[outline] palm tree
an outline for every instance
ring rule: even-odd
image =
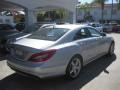
[[[97,3],[99,3],[101,6],[101,11],[102,9],[101,17],[103,23],[103,19],[104,13],[103,13],[105,2],[109,0],[95,0],[92,2]]]
[[[81,11],[81,9],[85,11],[83,12],[88,12],[89,10],[90,4],[86,2],[83,4],[81,4],[76,7],[79,8]]]
[[[88,13],[89,15],[89,10],[90,4],[86,2],[86,3],[78,5],[77,8],[84,11],[84,15],[85,15],[84,19],[86,20],[85,17],[88,16],[89,16]]]

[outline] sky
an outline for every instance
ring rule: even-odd
[[[88,2],[89,3],[93,1],[94,0],[77,0],[80,1],[82,3]],[[113,0],[108,0],[107,4],[108,3],[111,3],[112,1]],[[113,1],[115,2],[116,0]]]

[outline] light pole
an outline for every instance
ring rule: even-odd
[[[112,14],[113,16],[113,0],[112,0],[112,4],[111,11],[111,22],[113,18]]]
[[[81,2],[79,0],[76,6],[76,13],[75,11],[76,15],[76,24],[78,20],[79,8],[81,4]]]

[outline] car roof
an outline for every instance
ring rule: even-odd
[[[54,25],[54,27],[59,28],[63,28],[67,29],[72,30],[80,28],[87,26],[88,25],[80,24],[64,24],[62,25]]]

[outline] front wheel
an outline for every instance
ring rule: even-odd
[[[72,79],[74,79],[78,77],[80,73],[82,66],[81,62],[81,58],[78,56],[74,56],[76,57],[73,57],[69,63],[67,68],[66,73],[67,78]]]
[[[109,50],[108,55],[110,55],[110,56],[114,54],[115,44],[116,43],[111,43]]]

